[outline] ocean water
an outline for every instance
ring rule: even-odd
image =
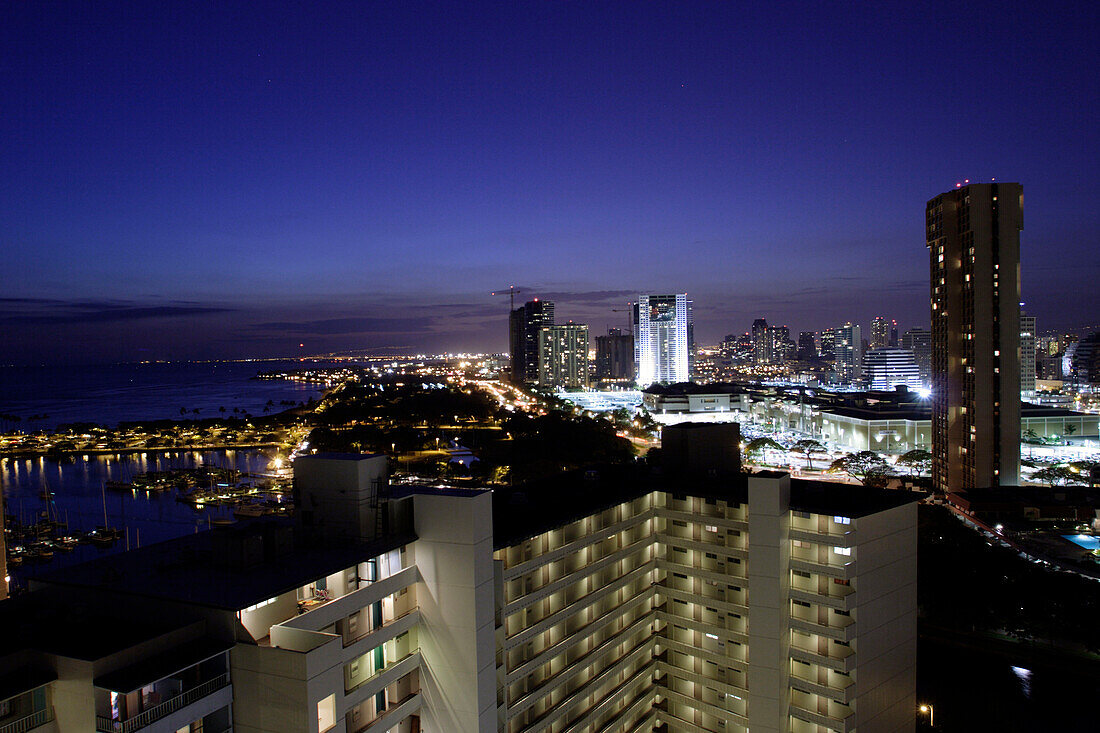
[[[105,488],[107,481],[128,481],[140,473],[207,466],[236,469],[249,474],[268,474],[276,449],[248,449],[235,451],[187,451],[126,454],[120,456],[93,456],[58,462],[43,458],[0,458],[0,489],[3,493],[5,513],[26,525],[45,519],[67,523],[71,530],[89,531],[99,526],[108,526],[124,531],[126,536],[110,548],[80,546],[70,553],[57,553],[49,562],[29,563],[8,569],[17,585],[34,574],[133,547],[141,546],[208,529],[212,520],[232,518],[232,506],[212,506],[199,509],[178,500],[177,490],[159,492],[125,491]]]
[[[251,380],[258,372],[298,369],[328,364],[316,362],[279,361],[275,362],[186,362],[68,367],[46,366],[24,367],[0,366],[0,415],[15,415],[22,419],[15,421],[0,416],[0,431],[53,429],[62,423],[93,422],[112,427],[123,421],[234,416],[234,409],[261,416],[268,400],[274,400],[273,413],[287,408],[280,401],[305,402],[321,393],[319,386],[280,380]]]
[[[260,371],[281,371],[328,365],[321,362],[247,362],[132,364],[80,367],[0,367],[0,415],[17,415],[21,420],[0,417],[0,430],[51,430],[64,423],[91,422],[112,427],[123,421],[215,417],[247,413],[262,415],[269,399],[274,402],[271,414],[287,408],[281,401],[306,402],[322,393],[320,386],[288,381],[251,379]],[[232,517],[231,507],[196,508],[176,500],[177,493],[122,492],[104,488],[107,481],[128,481],[142,472],[213,465],[254,473],[267,473],[275,450],[157,452],[76,458],[58,463],[45,458],[0,458],[0,484],[6,513],[27,524],[46,517],[68,523],[71,529],[86,531],[105,524],[126,531],[130,547],[149,544],[208,528],[212,519]],[[36,573],[127,548],[126,538],[107,549],[81,545],[70,553],[57,553],[51,562],[27,563],[10,571],[17,584]]]

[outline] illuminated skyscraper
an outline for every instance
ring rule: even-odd
[[[588,361],[589,331],[587,325],[570,323],[543,327],[539,330],[539,385],[546,387],[580,388],[588,386]]]
[[[906,331],[899,341],[900,347],[911,351],[914,355],[919,370],[922,386],[931,388],[931,365],[932,361],[931,332],[926,329],[914,328]]]
[[[837,370],[846,381],[856,382],[862,378],[862,335],[860,326],[847,323],[842,327],[836,330],[836,340],[834,346]]]
[[[753,361],[757,364],[768,364],[772,363],[773,357],[772,352],[773,338],[765,318],[757,318],[752,325],[753,349]]]
[[[884,318],[880,316],[873,319],[870,326],[870,349],[882,348],[889,345],[890,330],[888,321]]]
[[[634,311],[635,341],[635,357],[637,380],[640,385],[647,386],[656,382],[673,383],[690,381],[693,346],[693,327],[692,304],[685,294],[655,294],[651,295],[640,295]]]
[[[554,325],[554,302],[535,299],[516,309],[510,314],[510,344],[512,367],[512,381],[517,384],[536,384],[539,379],[539,332],[542,327]]]
[[[1036,323],[1035,317],[1021,313],[1020,320],[1020,380],[1021,400],[1030,401],[1034,399],[1036,388],[1036,337],[1035,333]]]
[[[863,368],[870,390],[892,390],[901,385],[915,391],[922,386],[918,367],[912,352],[906,349],[887,347],[869,350],[863,357]]]
[[[930,257],[932,340],[932,402],[933,486],[940,491],[950,491],[1018,484],[1019,476],[1020,416],[1020,335],[1019,232],[1022,228],[1022,187],[1017,182],[965,185],[930,199],[926,207],[927,244]]]

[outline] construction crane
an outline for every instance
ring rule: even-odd
[[[631,335],[632,331],[632,317],[631,315],[635,309],[631,307],[626,309],[610,309],[616,313],[624,313],[629,314],[626,316],[627,320],[627,327],[623,335]]]
[[[514,295],[522,293],[522,291],[518,289],[512,284],[508,289],[491,292],[491,296],[499,296],[508,295],[510,298],[510,310],[514,310]]]

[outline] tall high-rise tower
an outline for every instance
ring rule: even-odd
[[[933,486],[940,491],[950,491],[1018,484],[1019,477],[1020,411],[1020,332],[1019,235],[1023,222],[1023,190],[1019,183],[968,184],[930,199],[926,207],[926,234],[930,257],[932,340],[932,400]]]
[[[623,334],[621,329],[613,328],[608,330],[608,335],[596,336],[596,379],[606,381],[633,381],[634,374],[633,337],[629,334]]]
[[[753,351],[753,361],[757,364],[770,364],[773,360],[772,348],[773,344],[773,338],[765,318],[757,318],[752,325]]]
[[[517,384],[536,384],[539,380],[539,332],[542,327],[554,325],[554,302],[535,299],[512,311],[510,315],[510,344],[512,368],[512,381]]]
[[[861,327],[848,322],[842,327],[836,330],[836,340],[834,344],[835,357],[837,370],[846,381],[857,382],[862,378],[862,353],[863,349]]]
[[[870,325],[870,348],[874,349],[887,347],[890,343],[890,330],[888,321],[883,317],[880,316],[873,319]]]
[[[1021,312],[1020,321],[1020,380],[1021,400],[1030,401],[1035,398],[1036,386],[1036,318]]]
[[[635,337],[635,355],[637,380],[640,385],[647,386],[655,382],[676,383],[690,381],[693,327],[692,304],[685,294],[658,294],[654,295],[640,295],[634,311]]]
[[[539,330],[539,385],[546,387],[580,388],[588,386],[588,366],[589,330],[587,325],[570,323],[562,325],[544,326]]]
[[[920,374],[922,385],[926,387],[931,387],[931,371],[932,357],[931,332],[922,328],[913,328],[906,331],[899,341],[900,347],[913,352]]]

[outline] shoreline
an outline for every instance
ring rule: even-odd
[[[64,458],[83,456],[98,456],[148,454],[168,457],[182,453],[291,447],[292,443],[276,442],[260,442],[256,443],[245,443],[178,446],[170,449],[160,448],[137,447],[114,449],[88,449],[55,451],[51,456],[50,451],[0,451],[0,459],[22,459],[43,458],[52,459],[57,456]]]

